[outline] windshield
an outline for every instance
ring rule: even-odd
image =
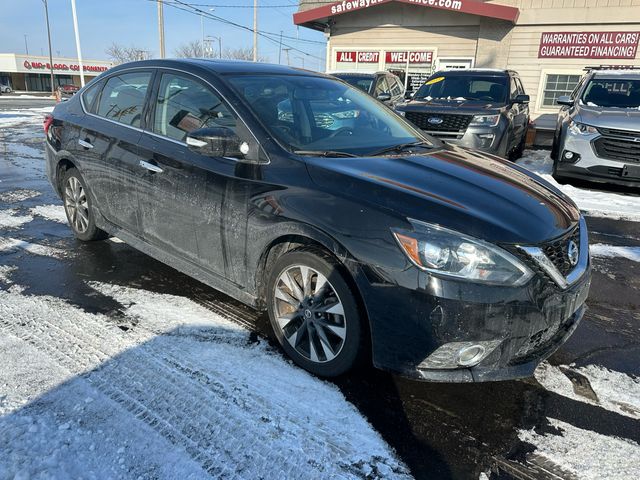
[[[320,77],[289,75],[228,76],[229,82],[248,103],[267,131],[282,145],[292,151],[309,151],[340,152],[357,155],[367,155],[401,144],[427,142],[430,147],[433,141],[381,103],[357,89],[335,79]]]
[[[365,92],[370,93],[373,82],[373,77],[368,77],[348,75],[335,75],[340,79]]]
[[[604,78],[594,78],[589,82],[584,91],[581,99],[583,104],[600,107],[627,108],[636,108],[640,107],[640,79]]]
[[[437,74],[420,87],[414,98],[444,99],[457,100],[475,100],[486,101],[494,103],[505,104],[507,99],[507,94],[509,90],[507,82],[507,77],[501,76],[479,76],[475,74],[466,76],[456,75],[449,76]]]

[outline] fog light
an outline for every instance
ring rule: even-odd
[[[502,342],[502,340],[486,340],[488,341],[458,342],[452,342],[444,344],[439,347],[418,365],[418,369],[452,369],[467,368],[475,366],[492,353]]]
[[[566,162],[573,163],[574,163],[579,160],[580,156],[576,153],[569,151],[565,150],[562,155],[562,160]]]
[[[474,366],[480,362],[484,356],[486,351],[484,346],[480,345],[471,345],[473,346],[466,347],[462,349],[458,352],[457,360],[457,364],[463,367],[469,367]]]

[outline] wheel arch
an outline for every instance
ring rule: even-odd
[[[57,160],[55,167],[55,187],[58,193],[61,197],[62,193],[62,183],[65,175],[67,171],[73,168],[78,169],[77,165],[70,159],[66,155]]]

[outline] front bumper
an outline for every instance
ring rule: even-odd
[[[497,155],[503,154],[505,149],[504,141],[506,140],[506,129],[500,124],[495,127],[469,127],[462,136],[448,135],[443,135],[438,132],[426,132],[448,143],[473,149],[478,150]]]
[[[568,177],[602,183],[614,183],[620,185],[634,187],[640,187],[640,178],[623,177],[624,165],[640,165],[640,161],[631,161],[616,160],[599,157],[594,149],[594,142],[602,136],[598,133],[590,135],[577,135],[567,132],[563,143],[559,149],[555,175],[562,177]],[[563,158],[566,151],[574,154],[572,161],[568,161]]]
[[[474,382],[503,380],[530,376],[538,364],[561,346],[576,328],[584,313],[591,279],[590,264],[570,287],[562,290],[545,275],[538,273],[523,287],[498,287],[447,279],[430,275],[413,267],[396,274],[392,280],[380,272],[363,267],[357,280],[369,318],[372,339],[373,361],[375,367],[415,379],[440,382]],[[488,354],[476,365],[470,368],[462,368],[455,364],[433,369],[434,352],[455,342],[484,344],[492,347]]]

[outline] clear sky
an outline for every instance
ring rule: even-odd
[[[151,51],[155,57],[158,53],[157,7],[155,0],[76,0],[83,58],[97,60],[106,59],[105,49],[114,42],[127,46],[134,46]],[[304,57],[304,67],[316,69],[320,66],[324,69],[325,39],[322,33],[303,28],[298,29],[293,23],[292,14],[296,11],[298,2],[294,0],[258,0],[259,5],[258,30],[274,34],[275,44],[264,38],[259,38],[258,54],[277,64],[279,50],[278,39],[281,29],[284,36],[283,43],[306,52],[308,56],[293,50],[289,52],[290,64],[302,67]],[[25,53],[25,34],[27,38],[29,53],[33,55],[48,55],[45,18],[42,0],[0,0],[0,53]],[[184,42],[201,39],[200,15],[178,10],[175,6],[182,8],[175,0],[165,0],[164,14],[165,24],[166,54],[171,57],[176,47]],[[48,0],[52,40],[53,56],[76,56],[71,6],[71,0]],[[204,11],[215,8],[211,14],[250,28],[253,21],[253,0],[179,0],[191,4]],[[252,33],[212,19],[204,19],[205,35],[221,36],[223,48],[252,47]],[[286,56],[283,51],[281,63],[286,63]],[[303,41],[310,40],[318,43]]]

